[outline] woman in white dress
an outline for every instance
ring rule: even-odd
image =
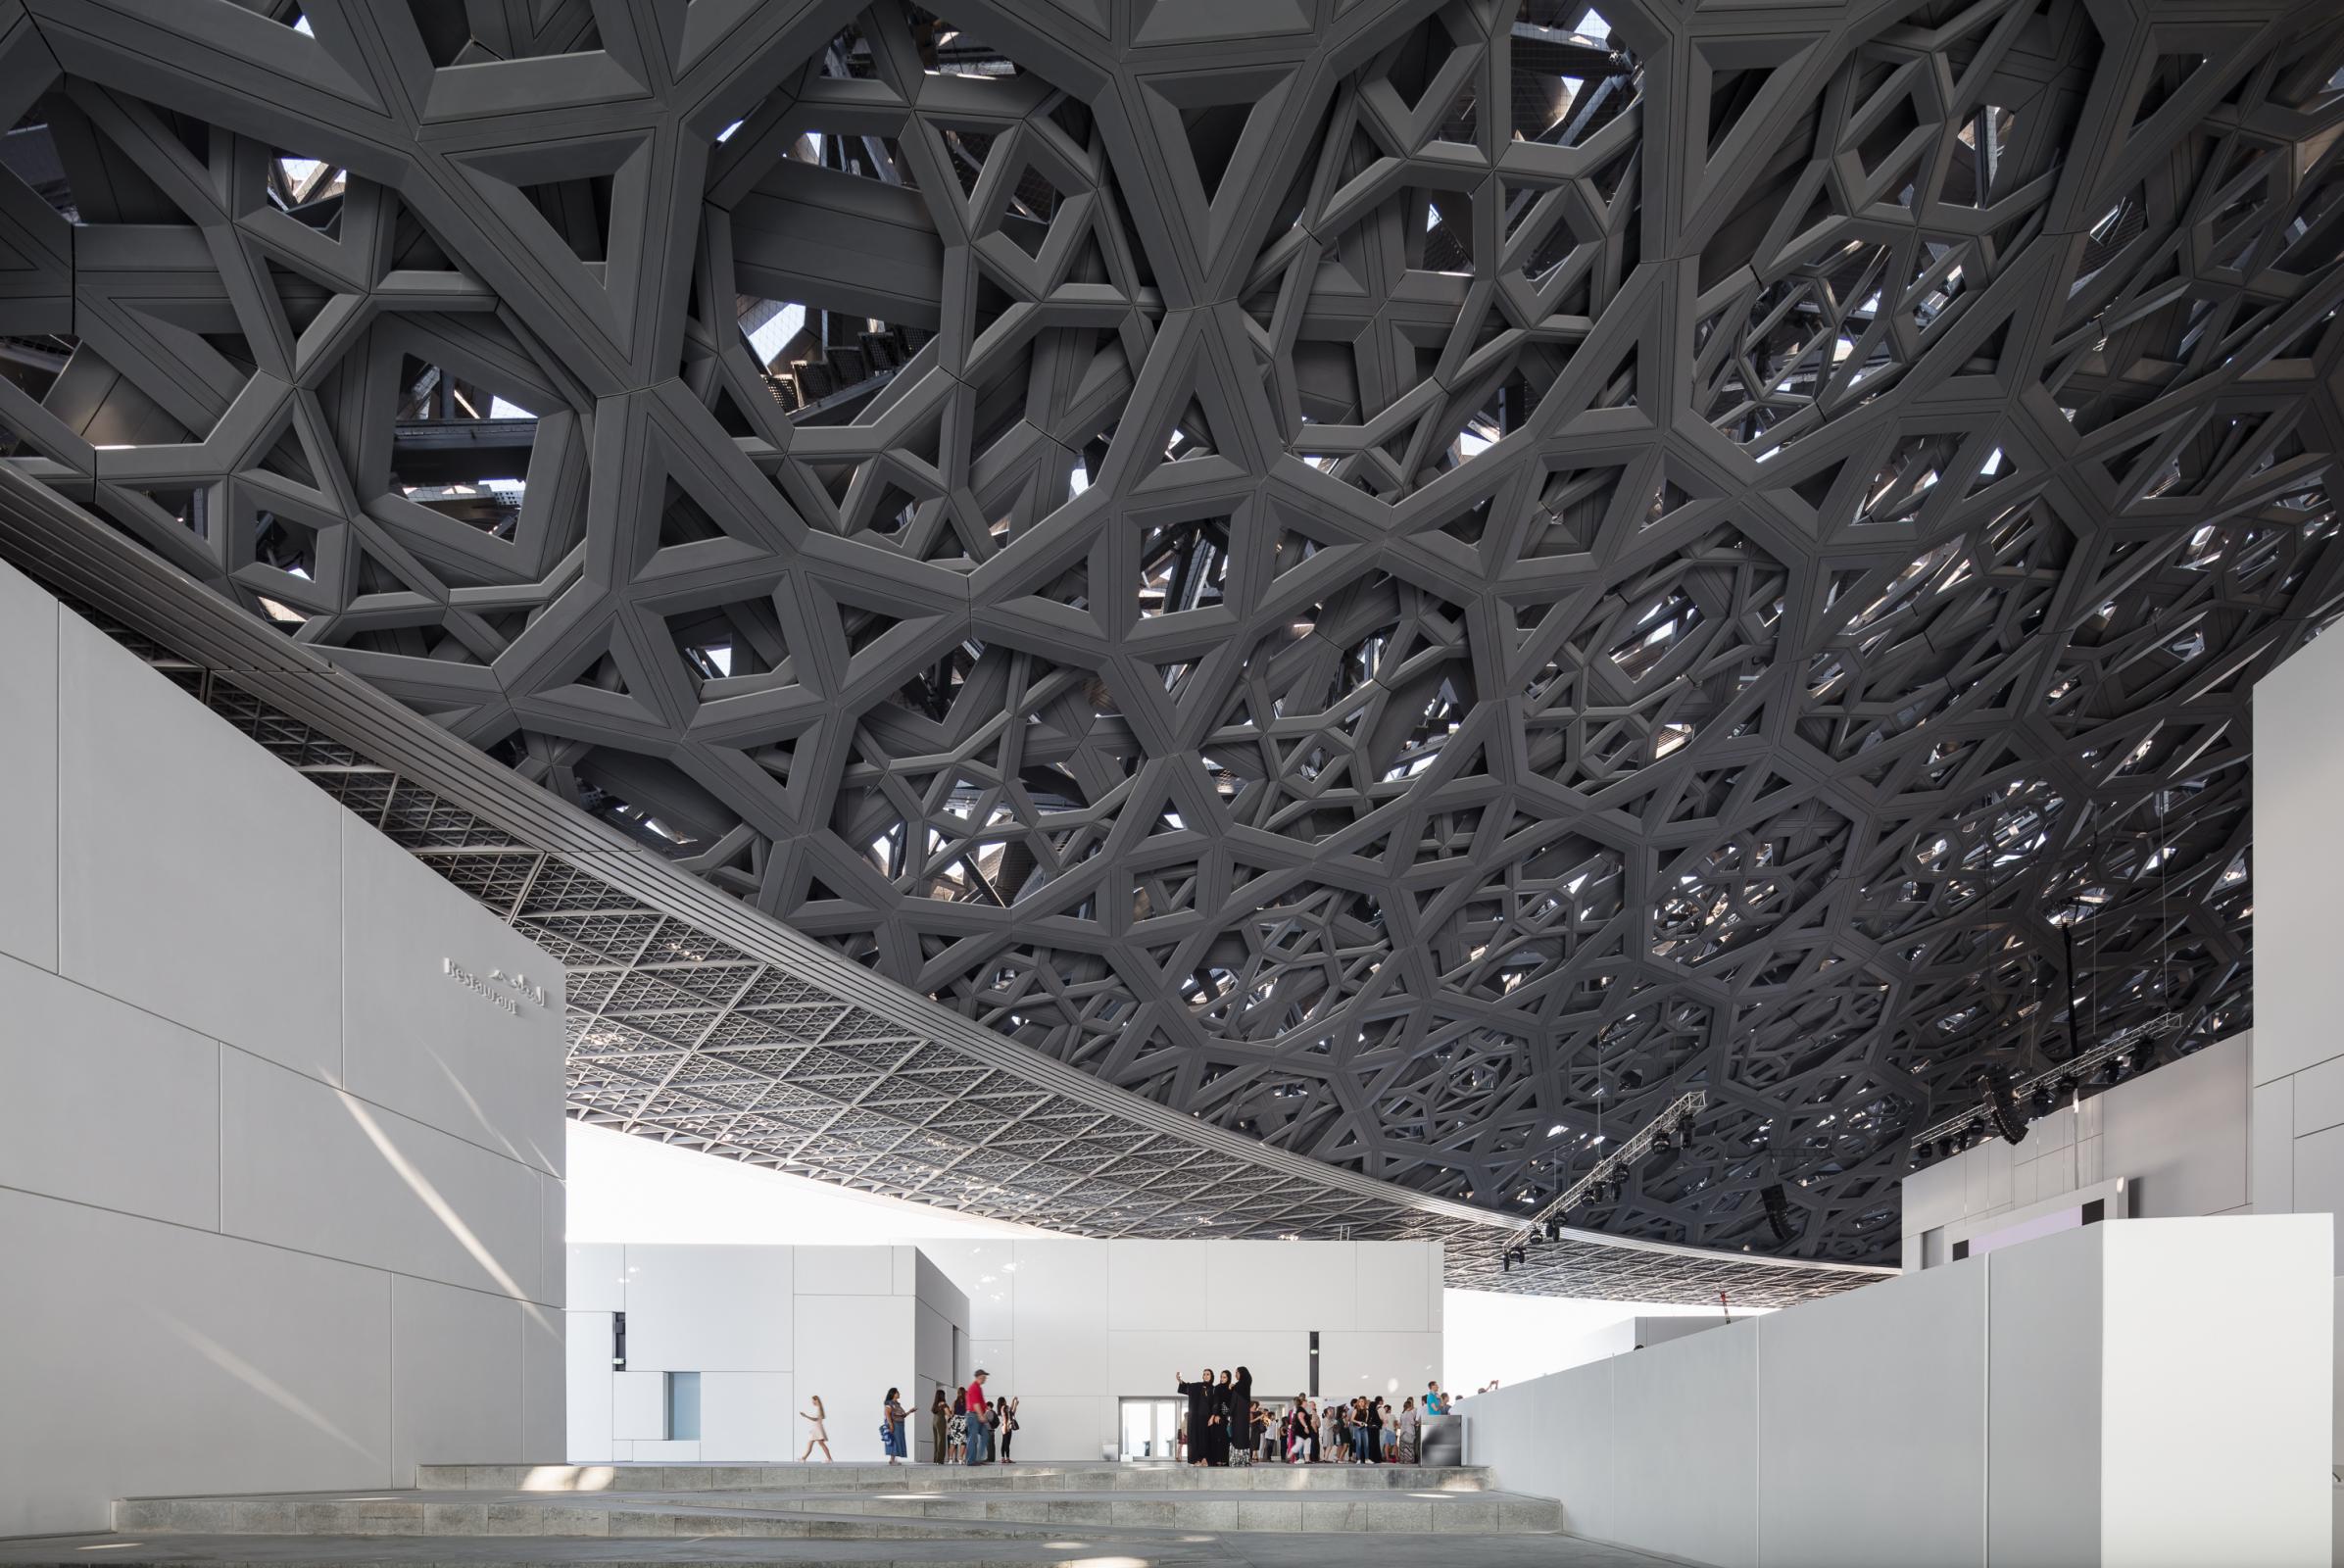
[[[811,1413],[801,1412],[801,1418],[811,1423],[811,1435],[800,1461],[806,1462],[816,1445],[821,1447],[826,1462],[835,1462],[827,1442],[826,1429],[826,1412],[821,1396],[813,1395],[811,1398],[813,1409]]]

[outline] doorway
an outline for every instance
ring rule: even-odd
[[[1179,1460],[1180,1429],[1185,1410],[1185,1400],[1166,1397],[1122,1397],[1120,1404],[1120,1458],[1125,1461],[1148,1460]]]

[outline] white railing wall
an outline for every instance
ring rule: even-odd
[[[2328,1408],[2333,1285],[2329,1224],[2323,1216],[2237,1216],[2125,1221],[2087,1227],[1468,1398],[1466,1459],[1494,1467],[1496,1486],[1561,1500],[1568,1532],[1726,1568],[1902,1565],[2248,1564],[2323,1568],[2329,1561]]]

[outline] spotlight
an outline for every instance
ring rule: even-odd
[[[2080,1081],[2072,1074],[2060,1078],[2058,1085],[2058,1100],[2064,1103],[2073,1103],[2079,1093]]]
[[[1913,1155],[1916,1165],[1928,1164],[1935,1154],[1935,1145],[1926,1140],[1914,1145]]]
[[[1655,1156],[1665,1156],[1673,1152],[1674,1146],[1670,1133],[1665,1128],[1654,1135],[1649,1146],[1649,1152]]]
[[[1759,1195],[1770,1230],[1778,1244],[1788,1244],[1794,1237],[1790,1226],[1786,1193],[1782,1183],[1777,1181],[1760,1190]]]
[[[1545,1237],[1548,1242],[1560,1242],[1562,1226],[1559,1216],[1547,1220],[1545,1227]]]
[[[2037,1118],[2052,1114],[2057,1107],[2057,1099],[2053,1087],[2048,1083],[2041,1083],[2034,1089],[2030,1098],[2030,1111]]]
[[[2147,1071],[2152,1064],[2155,1053],[2155,1042],[2153,1038],[2144,1037],[2132,1046],[2129,1054],[2131,1069],[2136,1073]]]

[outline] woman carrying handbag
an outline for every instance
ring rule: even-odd
[[[880,1430],[883,1446],[890,1465],[900,1464],[906,1455],[904,1432],[905,1410],[900,1400],[900,1390],[892,1386],[887,1392],[883,1405],[883,1414]]]

